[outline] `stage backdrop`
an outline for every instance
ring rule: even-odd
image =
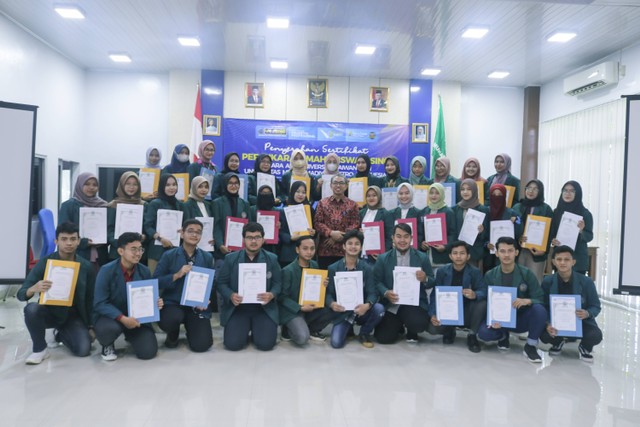
[[[267,153],[273,158],[272,171],[274,175],[280,176],[289,169],[290,153],[293,149],[299,148],[305,151],[309,165],[309,172],[318,175],[323,172],[324,159],[328,153],[334,152],[341,157],[340,172],[348,177],[355,174],[355,165],[358,154],[368,154],[372,162],[371,173],[377,176],[384,176],[384,159],[390,155],[396,156],[400,161],[402,176],[407,177],[409,173],[408,166],[408,154],[409,126],[401,125],[383,125],[340,123],[273,121],[245,120],[241,119],[224,119],[224,154],[231,152],[238,152],[241,158],[240,171],[246,173],[252,172],[258,154]],[[219,170],[224,167],[220,163]]]

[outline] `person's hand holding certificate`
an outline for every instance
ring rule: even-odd
[[[485,218],[486,214],[473,209],[468,209],[465,217],[459,234],[458,239],[464,241],[470,245],[474,246],[473,245],[481,231],[480,227],[481,227]]]
[[[197,247],[207,252],[214,252],[214,240],[213,236],[214,224],[214,217],[196,217],[195,219],[199,221],[203,224],[202,237],[198,243]]]
[[[116,208],[116,215],[114,237],[116,240],[123,232],[133,232],[140,233],[142,232],[144,205],[139,205],[125,204],[119,203]]]
[[[211,269],[193,266],[184,279],[184,285],[181,300],[181,305],[195,307],[208,307],[215,271]]]
[[[300,287],[299,302],[300,306],[307,305],[313,305],[315,309],[324,307],[325,293],[326,292],[325,281],[327,277],[327,270],[311,269],[304,268],[302,274]]]
[[[490,221],[490,244],[489,248],[491,254],[495,254],[495,247],[497,240],[501,237],[509,237],[514,238],[514,227],[513,223],[509,220],[499,220],[495,221]]]
[[[80,267],[80,264],[76,262],[48,259],[43,279],[51,284],[47,291],[40,294],[39,304],[47,305],[72,306],[78,276]]]
[[[263,302],[259,297],[260,294],[266,293],[267,273],[267,267],[266,263],[240,263],[238,273],[238,293],[242,298],[242,304],[262,304]]]
[[[579,236],[580,230],[578,223],[583,220],[582,216],[565,211],[562,216],[555,239],[560,245],[565,245],[574,250]]]
[[[528,215],[527,218],[523,238],[522,248],[527,248],[534,249],[541,252],[545,252],[547,247],[548,240],[551,222],[551,218],[533,215]]]
[[[107,209],[103,207],[101,208],[91,208],[81,207],[79,210],[79,229],[81,237],[89,239],[91,244],[107,244]]]
[[[168,242],[175,247],[179,246],[180,242],[180,236],[179,232],[182,226],[183,212],[169,209],[159,209],[157,213],[156,232],[162,239]],[[154,245],[164,245],[160,240],[156,240]]]
[[[450,325],[452,326],[464,324],[464,318],[462,296],[462,288],[458,286],[436,286],[435,290],[437,317],[441,325]]]
[[[516,325],[516,309],[513,304],[517,297],[517,288],[496,286],[488,286],[487,311],[487,325],[494,327],[503,327],[514,328]]]
[[[394,281],[393,284],[393,291],[397,296],[398,299],[396,304],[417,306],[419,305],[420,287],[420,281],[417,279],[416,274],[421,269],[417,267],[395,267],[393,274]]]
[[[549,296],[550,306],[550,316],[552,331],[552,336],[582,337],[582,321],[578,316],[578,312],[581,307],[581,295],[560,295],[552,294]]]
[[[248,220],[243,218],[227,217],[226,216],[225,238],[225,246],[230,250],[240,250],[244,248],[244,240],[242,234],[242,230],[244,225],[248,223]]]
[[[301,234],[308,233],[308,229],[311,228],[311,224],[308,222],[308,218],[304,208],[307,205],[300,204],[289,206],[284,208],[285,214],[289,228],[291,234],[297,233]]]
[[[384,222],[379,221],[377,222],[364,222],[361,224],[364,237],[364,241],[362,249],[364,255],[380,254],[385,251],[384,240]]]
[[[353,271],[351,272],[336,272],[334,279],[337,300],[337,304],[343,307],[345,311],[353,311],[358,305],[363,304],[363,275],[362,271]]]
[[[150,279],[152,280],[133,281],[126,283],[127,291],[128,317],[135,319],[141,324],[159,321],[159,306],[158,302],[159,298],[158,283],[158,279]]]

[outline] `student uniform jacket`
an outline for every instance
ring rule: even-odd
[[[301,307],[299,303],[300,289],[300,285],[303,269],[298,263],[298,257],[294,261],[282,269],[282,291],[278,297],[279,309],[279,314],[280,324],[284,325],[297,316]],[[311,260],[309,269],[319,269],[318,265],[316,261]]]
[[[551,207],[546,203],[542,203],[541,205],[535,206],[532,213],[529,213],[529,215],[541,216],[549,218],[553,218],[553,211]],[[524,218],[526,212],[528,208],[524,205],[518,202],[513,208],[516,214],[523,220],[521,225],[522,229],[522,233],[524,233],[524,228],[526,225]],[[544,254],[532,257],[535,262],[542,262],[546,261],[550,246],[552,238],[552,236],[549,236],[545,252]]]
[[[456,240],[456,223],[455,216],[452,209],[446,206],[437,210],[436,214],[445,213],[447,245]],[[440,252],[430,247],[430,249],[433,261],[436,264],[445,264],[450,262],[447,250]],[[423,211],[423,215],[419,220],[418,226],[424,230],[424,216],[429,215],[430,210],[428,207]],[[423,230],[423,240],[419,244],[426,239],[426,237]]]
[[[598,326],[595,319],[601,311],[601,303],[592,279],[581,274],[572,273],[570,281],[572,288],[572,294],[581,296],[581,308],[589,312],[589,317],[583,321],[594,326]],[[559,277],[557,273],[555,274],[546,276],[543,280],[542,287],[544,294],[544,304],[550,314],[549,306],[550,302],[549,295],[559,293],[558,286]]]
[[[149,241],[148,251],[147,254],[149,259],[158,260],[166,250],[161,245],[157,245],[152,240],[156,232],[157,220],[157,212],[161,209],[184,211],[182,201],[177,201],[177,209],[174,209],[167,201],[157,198],[148,204],[144,216],[144,227],[145,233],[148,237]],[[183,222],[184,220],[184,214],[183,216]]]
[[[215,247],[217,248],[225,244],[226,220],[227,217],[233,217],[229,200],[227,196],[222,196],[212,201],[212,209],[214,220],[214,233]],[[237,205],[237,217],[249,220],[249,203],[245,200],[239,197],[238,196]],[[224,256],[217,250],[214,253],[216,258]]]
[[[508,171],[507,176],[504,185],[509,186],[515,187],[515,192],[514,196],[512,200],[514,201],[520,200],[520,179],[514,176]],[[489,191],[485,191],[484,195],[485,197],[484,203],[487,207],[489,204],[490,196]],[[487,178],[488,187],[490,188],[493,178],[498,174],[493,174]]]
[[[181,246],[169,250],[162,255],[154,272],[153,277],[158,279],[159,287],[162,293],[162,297],[165,304],[169,304],[180,305],[186,276],[183,277],[174,282],[173,275],[177,272],[185,265],[187,265],[184,248]],[[193,265],[198,267],[209,268],[213,268],[213,258],[211,254],[200,249],[196,248],[193,259]],[[212,295],[214,290],[212,286]]]
[[[325,306],[330,307],[332,302],[337,302],[337,294],[335,284],[335,276],[337,272],[356,271],[363,271],[363,303],[370,303],[371,307],[378,302],[379,298],[378,291],[375,284],[374,275],[371,267],[363,260],[358,260],[355,270],[347,270],[344,257],[328,267],[328,275],[329,283],[325,295]],[[349,317],[353,311],[346,311],[341,313],[336,312],[333,324],[341,323]]]
[[[58,225],[68,222],[74,223],[79,226],[80,222],[79,208],[85,207],[79,200],[72,198],[62,203],[60,207],[58,218]],[[91,260],[91,246],[89,246],[89,239],[85,238],[81,238],[76,254],[87,260]],[[106,244],[95,247],[98,254],[98,263],[101,265],[108,261],[108,249]]]
[[[391,237],[393,226],[393,221],[390,221],[390,216],[389,218],[388,211],[384,208],[379,208],[376,213],[374,220],[374,222],[383,222],[384,226],[383,233],[384,233],[385,251],[391,249]],[[359,212],[360,221],[361,227],[365,216],[369,209],[366,205]]]
[[[485,206],[481,204],[471,209],[473,209],[486,214],[483,224],[484,229],[483,232],[478,234],[476,239],[471,248],[470,254],[471,256],[471,260],[475,261],[482,260],[484,255],[484,246],[489,237],[489,209]],[[457,205],[453,209],[456,227],[454,237],[457,240],[464,222],[464,209]]]
[[[463,297],[463,301],[480,301],[486,299],[486,286],[483,279],[481,271],[477,268],[469,264],[467,264],[464,269],[463,274],[463,280],[462,289],[472,289],[476,294],[476,299],[472,300],[469,300]],[[448,264],[437,269],[435,281],[436,286],[458,286],[452,284],[454,271],[453,264]],[[436,305],[435,290],[430,297],[428,313],[430,317],[437,314]]]
[[[127,290],[120,259],[117,259],[105,265],[101,268],[96,279],[96,287],[94,301],[94,318],[97,319],[100,315],[114,320],[121,315],[128,316]],[[133,281],[146,280],[151,279],[151,275],[147,267],[140,264],[136,264],[133,274]]]
[[[542,289],[535,275],[527,268],[517,264],[515,264],[515,268],[513,272],[513,276],[512,287],[517,287],[517,298],[527,299],[531,299],[532,303],[543,304],[544,294]],[[499,265],[485,273],[484,280],[486,286],[503,286],[502,281],[502,274],[501,266]]]

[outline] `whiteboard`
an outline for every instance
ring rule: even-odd
[[[640,96],[627,96],[627,106],[624,171],[621,251],[620,252],[620,281],[618,289],[614,289],[615,294],[625,294],[640,295],[640,277],[636,263],[638,262],[638,251],[640,239],[640,198],[637,194],[637,188],[640,181],[640,167],[638,167],[640,160]]]
[[[28,265],[31,222],[30,208],[31,178],[35,145],[36,106],[0,102],[0,144],[4,158],[0,172],[0,182],[2,182],[3,204],[0,213],[0,283],[11,284],[20,284],[26,277]]]

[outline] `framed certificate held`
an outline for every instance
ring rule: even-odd
[[[249,304],[254,303],[263,304],[258,298],[258,294],[266,292],[267,280],[267,267],[266,263],[238,263],[238,294],[243,297],[242,304]]]
[[[504,185],[507,191],[506,198],[506,204],[508,208],[512,207],[516,189],[515,186]]]
[[[419,248],[418,247],[417,224],[417,218],[407,218],[403,219],[400,219],[396,220],[394,225],[400,224],[404,223],[409,225],[411,227],[412,233],[411,246],[415,249]]]
[[[133,281],[126,283],[127,293],[128,316],[134,318],[142,324],[159,321],[159,313],[158,302],[159,296],[158,279],[149,279],[151,280]]]
[[[524,235],[527,241],[522,244],[522,248],[533,248],[539,251],[546,252],[549,237],[551,222],[551,218],[533,215],[528,215],[524,231]]]
[[[577,317],[576,311],[581,308],[581,295],[551,294],[549,296],[550,316],[551,324],[558,332],[558,336],[571,337],[582,337],[582,320]]]
[[[143,217],[144,205],[136,205],[119,203],[116,208],[116,215],[114,237],[116,240],[123,232],[131,232],[142,233]]]
[[[138,174],[140,182],[141,190],[141,197],[144,198],[155,195],[153,194],[158,191],[159,180],[161,171],[160,169],[146,168],[140,169]]]
[[[426,208],[428,204],[428,197],[430,186],[428,185],[413,185],[414,193],[414,197],[413,199],[414,207],[419,210],[422,210]]]
[[[195,307],[206,307],[208,306],[215,273],[215,270],[207,268],[192,266],[191,271],[185,276],[183,290],[181,298],[181,305]]]
[[[348,191],[349,199],[357,203],[360,207],[364,206],[366,202],[365,197],[366,191],[368,187],[368,177],[363,177],[359,178],[349,178]]]
[[[488,286],[487,307],[487,325],[491,325],[495,322],[499,323],[501,327],[510,328],[516,328],[516,309],[512,306],[513,302],[517,297],[517,288],[497,286]]]
[[[209,191],[208,193],[205,197],[206,200],[211,200],[212,198],[212,193],[216,177],[216,173],[213,171],[209,169],[202,167],[200,171],[200,176],[204,177],[207,181],[209,186]]]
[[[291,236],[295,233],[301,235],[310,235],[308,229],[312,227],[310,206],[305,204],[298,204],[284,207],[284,211]]]
[[[80,237],[89,239],[94,244],[107,244],[107,208],[103,207],[97,208],[79,207],[79,227]]]
[[[313,304],[316,308],[320,308],[324,307],[326,288],[324,285],[325,280],[328,274],[328,270],[311,269],[305,268],[302,272],[300,286],[299,303],[300,305]]]
[[[376,222],[363,222],[361,225],[364,238],[364,242],[362,246],[362,251],[364,255],[381,254],[385,252],[384,227],[384,221],[378,221]]]
[[[190,192],[189,185],[189,173],[175,173],[177,174],[172,174],[175,178],[177,182],[178,190],[175,196],[178,200],[183,201],[187,201]]]
[[[214,252],[214,245],[209,242],[214,239],[213,235],[214,225],[214,217],[196,217],[195,219],[199,221],[203,224],[202,236],[197,246],[199,248],[205,251],[210,252]]]
[[[156,221],[156,230],[160,237],[169,240],[177,248],[180,244],[180,234],[179,234],[182,224],[183,212],[169,209],[158,209]],[[153,243],[160,246],[163,244],[157,240]]]
[[[334,278],[334,282],[336,293],[337,303],[343,307],[347,311],[354,310],[356,306],[363,304],[364,300],[363,283],[364,283],[362,271],[349,271],[347,272],[336,272]]]
[[[445,200],[447,204],[448,207],[453,208],[456,204],[457,202],[456,185],[454,182],[444,182],[442,184],[445,190]]]
[[[490,242],[494,245],[494,249],[489,252],[495,254],[496,250],[495,246],[499,238],[504,237],[508,237],[515,238],[514,229],[514,224],[509,220],[497,220],[493,221],[490,221]]]
[[[417,267],[400,267],[396,266],[393,271],[393,292],[398,295],[398,300],[397,304],[402,305],[406,305],[419,306],[420,296],[420,283],[415,274],[421,269]]]
[[[45,305],[53,305],[70,307],[73,303],[74,295],[80,267],[80,263],[77,262],[49,259],[46,265],[44,279],[52,282],[51,288],[46,292],[40,293],[39,303]]]
[[[256,222],[261,224],[263,227],[265,232],[264,241],[267,244],[277,244],[279,240],[279,229],[278,225],[280,221],[280,211],[266,211],[258,210],[256,216]]]
[[[382,204],[384,208],[388,211],[392,211],[398,207],[397,188],[382,188]]]
[[[430,245],[447,245],[447,232],[446,215],[443,213],[438,213],[436,214],[429,214],[424,216],[425,241]]]
[[[464,319],[462,287],[458,286],[436,286],[435,290],[437,317],[441,324],[447,326],[458,326],[464,324]]]
[[[244,225],[248,223],[248,220],[244,218],[226,217],[225,236],[225,246],[230,250],[240,250],[244,248],[244,240],[242,236],[242,230]]]

